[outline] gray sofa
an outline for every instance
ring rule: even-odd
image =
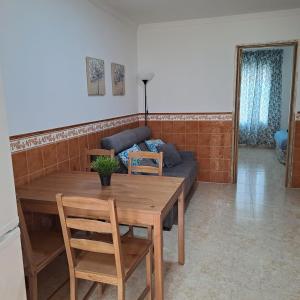
[[[151,131],[149,127],[140,127],[138,128],[126,130],[108,137],[103,138],[101,141],[101,148],[108,149],[114,149],[116,154],[130,147],[134,144],[138,144],[142,151],[148,151],[148,149],[144,142],[146,140],[151,138]],[[170,168],[163,167],[163,176],[180,177],[185,177],[184,186],[184,193],[186,201],[186,209],[190,199],[189,194],[192,190],[193,185],[197,178],[197,163],[192,152],[180,151],[180,155],[182,159],[182,163]],[[177,203],[170,212],[164,221],[164,229],[169,230],[172,228],[172,225],[177,223]],[[126,167],[120,162],[120,168],[117,172],[123,173],[127,173]]]

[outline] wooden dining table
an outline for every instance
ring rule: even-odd
[[[117,212],[120,224],[124,224],[142,226],[153,226],[154,262],[155,286],[155,299],[164,300],[163,250],[163,221],[174,204],[178,201],[178,263],[183,265],[185,260],[184,243],[184,211],[183,178],[160,176],[154,176],[136,175],[132,176],[125,174],[113,174],[111,184],[111,186],[101,186],[99,178],[97,173],[89,172],[70,172],[68,173],[53,173],[40,178],[17,188],[17,196],[21,201],[22,207],[25,212],[30,212],[48,214],[58,214],[56,202],[56,194],[61,193],[64,195],[78,195],[98,198],[103,199],[113,198],[116,200]]]

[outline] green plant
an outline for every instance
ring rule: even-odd
[[[96,158],[96,160],[91,163],[91,168],[100,174],[104,176],[106,176],[110,175],[114,172],[119,168],[119,163],[117,159],[106,156],[100,156]]]

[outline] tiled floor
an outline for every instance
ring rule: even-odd
[[[237,300],[300,300],[300,190],[285,190],[284,185],[284,167],[277,162],[273,150],[249,149],[242,148],[240,152],[238,185],[200,183],[194,195],[186,214],[186,265],[180,266],[176,263],[177,253],[176,249],[177,237],[177,229],[175,225],[172,231],[164,233],[165,275],[165,299],[192,300],[228,299]],[[68,274],[62,258],[40,276],[41,292],[41,299],[45,299],[51,288],[62,279],[56,274]],[[127,299],[134,300],[142,289],[145,279],[144,270],[142,265],[127,284]],[[116,289],[109,288],[104,292],[103,300],[116,299]],[[53,299],[68,299],[68,285],[56,295]],[[80,288],[81,296],[87,286],[83,283]]]

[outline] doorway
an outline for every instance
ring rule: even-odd
[[[280,179],[277,183],[289,187],[291,182],[292,174],[291,162],[292,155],[295,97],[295,87],[298,41],[294,41],[275,43],[237,46],[236,92],[235,98],[233,152],[232,175],[234,184],[242,177],[245,169],[260,170],[264,176],[276,173]]]

